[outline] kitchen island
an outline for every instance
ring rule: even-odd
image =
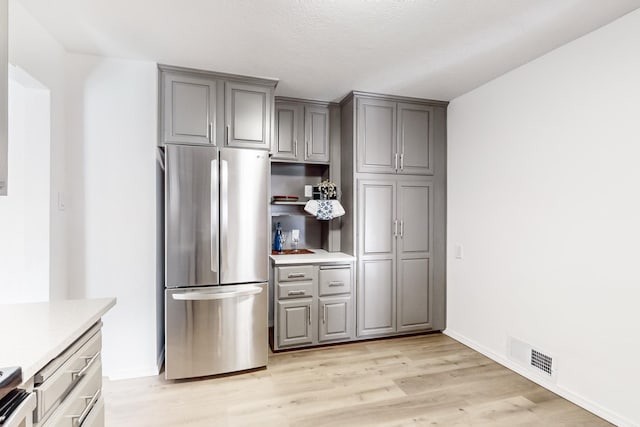
[[[46,427],[64,425],[68,422],[90,426],[104,426],[104,412],[101,394],[101,317],[116,304],[115,298],[104,298],[17,304],[0,304],[0,335],[2,339],[0,350],[0,367],[22,367],[22,383],[19,388],[35,393],[37,400],[36,408],[33,412],[33,425]],[[32,425],[30,417],[26,417],[26,426]]]

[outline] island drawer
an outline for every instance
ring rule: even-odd
[[[98,358],[97,362],[91,365],[84,376],[53,413],[49,419],[44,423],[43,427],[69,427],[86,426],[85,422],[90,419],[99,418],[100,407],[98,406],[101,396],[102,370],[101,362]]]

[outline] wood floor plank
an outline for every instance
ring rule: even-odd
[[[268,368],[236,375],[180,381],[167,381],[160,376],[118,381],[105,381],[106,427],[226,426],[466,426],[609,426],[607,422],[569,402],[448,337],[441,333],[370,341],[320,348],[270,354]]]

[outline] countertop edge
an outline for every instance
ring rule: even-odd
[[[311,254],[289,255],[270,255],[271,263],[276,266],[281,265],[304,264],[315,264],[341,262],[353,262],[357,259],[355,256],[339,252],[329,252],[317,249],[311,249],[315,252]]]
[[[103,304],[92,315],[87,317],[75,327],[71,333],[67,334],[65,338],[61,340],[54,346],[47,349],[37,361],[29,366],[22,366],[22,374],[24,382],[28,381],[50,362],[65,350],[79,338],[93,325],[99,320],[116,304],[116,298],[100,298],[98,299],[92,299],[96,302],[103,300]]]

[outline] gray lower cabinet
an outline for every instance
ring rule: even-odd
[[[360,180],[358,184],[358,199],[359,249],[358,273],[357,328],[358,336],[363,336],[426,330],[431,328],[431,292],[432,272],[430,266],[431,254],[433,203],[432,183],[426,180],[405,180],[394,178],[386,180]]]
[[[225,82],[225,123],[226,145],[232,147],[270,149],[270,142],[273,96],[273,88],[232,82]]]
[[[275,141],[272,148],[272,159],[290,161],[316,163],[330,163],[330,112],[328,103],[305,101],[288,98],[280,98],[275,101]]]
[[[282,347],[289,346],[309,344],[313,344],[314,338],[313,333],[315,320],[313,302],[312,298],[303,298],[286,301],[278,301],[278,345]]]
[[[351,331],[352,329],[351,325],[352,319],[351,310],[351,295],[346,296],[330,297],[319,297],[319,315],[320,317],[318,341],[322,342],[327,341],[331,341],[341,339],[348,339],[352,337]]]
[[[195,76],[177,72],[161,72],[161,97],[160,101],[161,111],[161,143],[216,144],[215,132],[216,124],[217,80],[203,76]]]
[[[357,172],[362,173],[373,173],[427,175],[433,175],[433,106],[417,103],[397,102],[390,100],[374,98],[358,97],[356,101],[357,141]]]
[[[326,264],[293,265],[275,266],[273,275],[275,307],[273,350],[311,346],[328,342],[348,341],[354,338],[353,281],[354,277],[352,263],[330,263]]]

